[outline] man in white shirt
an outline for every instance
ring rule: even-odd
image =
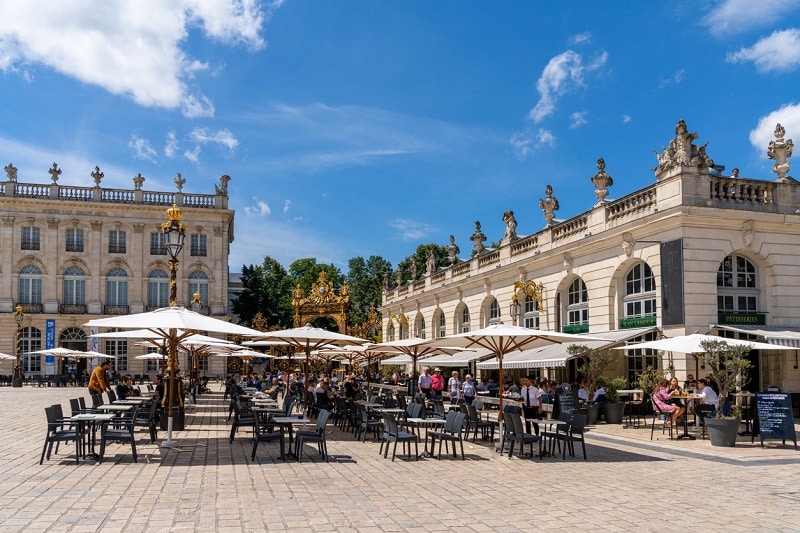
[[[429,367],[423,367],[423,374],[420,375],[418,379],[418,385],[419,393],[423,394],[426,398],[430,398],[431,394],[431,390],[432,378]]]
[[[530,433],[531,427],[530,419],[538,419],[541,417],[542,409],[540,398],[541,394],[538,388],[533,383],[533,379],[529,376],[522,378],[522,386],[520,389],[520,399],[523,405],[522,409],[526,420],[526,431]],[[538,424],[534,424],[535,433],[539,435],[539,429]]]
[[[698,379],[697,384],[698,394],[702,397],[695,401],[694,413],[700,417],[700,425],[703,425],[705,416],[710,415],[716,408],[718,401],[718,396],[714,390],[708,384],[706,379]]]

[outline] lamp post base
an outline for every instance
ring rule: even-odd
[[[13,377],[12,380],[12,387],[22,387],[23,385],[23,379],[20,377]]]

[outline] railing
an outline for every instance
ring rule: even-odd
[[[175,203],[175,193],[147,192],[143,192],[143,203],[150,205],[158,205],[169,206]]]
[[[205,208],[214,208],[216,205],[216,198],[210,195],[194,194],[185,194],[183,198],[183,205],[188,207]]]
[[[532,235],[516,241],[511,244],[510,251],[512,257],[521,254],[528,252],[537,248],[538,246],[538,235]]]
[[[490,252],[483,254],[478,257],[478,263],[479,267],[483,267],[494,263],[499,261],[500,257],[500,250],[495,250]]]
[[[656,205],[656,190],[654,186],[637,192],[610,203],[606,205],[607,220],[610,221],[639,212],[652,207]]]
[[[50,196],[50,187],[47,185],[41,185],[23,184],[17,183],[14,189],[14,195],[19,197],[38,198]]]
[[[409,286],[405,285],[398,288],[398,295],[402,296],[407,294],[408,292],[408,287]]]
[[[101,200],[106,202],[119,203],[135,203],[136,199],[135,192],[128,190],[106,189],[101,189]]]
[[[59,304],[59,314],[87,314],[87,306],[84,304]]]
[[[103,313],[107,315],[124,315],[129,314],[129,305],[103,305]]]
[[[573,235],[584,233],[588,230],[588,215],[583,215],[562,223],[552,228],[552,240],[555,241],[563,239]]]
[[[413,285],[413,289],[415,292],[420,290],[424,290],[425,286],[425,281],[423,280],[419,280],[421,281],[416,281]]]
[[[472,264],[468,261],[465,262],[459,263],[452,267],[453,275],[454,277],[469,273]]]
[[[58,198],[62,200],[81,201],[92,201],[93,198],[92,193],[92,188],[83,187],[59,186],[58,191]]]
[[[108,253],[118,253],[122,254],[126,253],[126,246],[124,245],[109,245],[108,249]]]
[[[446,272],[442,271],[440,272],[436,272],[431,275],[431,283],[437,283],[441,282],[445,280],[445,273]]]
[[[39,303],[20,303],[19,305],[21,306],[24,313],[29,314],[39,314],[43,313],[43,304]]]
[[[716,178],[712,177],[710,180],[710,198],[715,200],[741,202],[761,203],[768,204],[773,203],[774,191],[776,187],[775,183],[752,180],[743,180],[739,179],[735,180],[728,178]]]

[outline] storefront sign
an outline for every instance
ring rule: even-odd
[[[656,315],[645,316],[628,318],[619,318],[619,329],[629,329],[646,327],[657,326],[657,319]]]
[[[766,313],[746,313],[720,312],[718,315],[718,323],[724,325],[766,325]]]
[[[589,333],[589,324],[575,324],[573,325],[568,325],[562,326],[562,333],[572,334]]]

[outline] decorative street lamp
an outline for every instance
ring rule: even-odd
[[[171,208],[167,210],[168,221],[161,224],[161,228],[165,236],[167,251],[170,257],[168,264],[170,272],[170,307],[177,306],[177,270],[179,262],[177,258],[183,247],[186,227],[180,222],[182,215],[182,210],[174,203]],[[173,407],[176,402],[183,408],[183,397],[178,378],[179,363],[177,353],[177,330],[171,329],[170,334],[169,356],[167,366],[169,378],[166,384],[167,389],[162,400],[162,407],[167,406],[168,435],[172,436],[173,416]],[[167,446],[174,446],[175,442],[170,437],[162,445]]]
[[[510,306],[510,313],[512,320],[513,325],[517,326],[519,315],[520,315],[521,307],[517,293],[515,289]]]
[[[190,391],[194,392],[198,379],[198,356],[194,347],[191,352],[192,367],[190,377]],[[195,312],[200,313],[203,306],[202,300],[200,294],[196,291],[193,295],[191,303],[192,309]]]
[[[12,380],[12,387],[22,387],[23,385],[22,369],[21,364],[21,329],[24,313],[22,306],[18,304],[15,309],[14,316],[17,325],[16,330],[16,360]]]

